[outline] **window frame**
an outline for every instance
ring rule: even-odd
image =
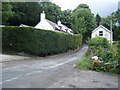
[[[99,36],[103,36],[103,31],[99,31]]]

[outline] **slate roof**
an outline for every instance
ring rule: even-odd
[[[56,30],[66,32],[66,29],[69,29],[71,32],[72,30],[66,26],[62,24],[60,26],[53,22],[47,19],[44,19]],[[64,31],[64,29],[65,29],[65,30]]]
[[[69,29],[71,32],[72,30],[66,26],[62,24],[61,23],[61,27],[65,29]]]
[[[55,29],[59,30],[60,29],[57,24],[47,19],[45,20]]]

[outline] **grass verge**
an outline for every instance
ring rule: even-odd
[[[84,57],[78,61],[76,65],[77,65],[78,68],[83,69],[93,69],[93,65],[92,62],[91,62],[89,57],[82,56]]]

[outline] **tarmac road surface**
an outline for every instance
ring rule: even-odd
[[[8,62],[3,62],[2,65],[2,82],[0,82],[1,85],[2,83],[2,88],[118,88],[118,76],[116,76],[104,73],[87,70],[81,70],[77,68],[74,68],[74,64],[78,61],[76,60],[80,60],[87,50],[88,47],[87,46],[83,46],[82,49],[72,54],[67,55],[58,57],[46,58],[37,58],[29,60],[20,60]]]

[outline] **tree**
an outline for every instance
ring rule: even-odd
[[[72,11],[74,12],[79,9],[82,8],[89,9],[90,10],[88,5],[86,4],[80,4],[76,7],[78,8],[76,8]]]
[[[61,20],[62,24],[66,25],[67,27],[72,28],[72,22],[73,24],[72,15],[72,11],[68,9],[67,10],[61,11],[61,12],[58,17],[58,18],[56,19]]]
[[[2,17],[2,3],[0,3],[0,18]],[[0,19],[0,26],[2,24],[2,20]]]
[[[111,16],[107,16],[106,18],[102,18],[103,20],[103,25],[110,30],[110,21],[112,18],[112,25],[113,35],[113,39],[116,40],[120,40],[120,26],[115,26],[117,25],[115,24],[118,23],[120,25],[120,10],[118,8],[118,10],[112,13]]]
[[[39,4],[43,7],[43,11],[44,10],[46,14],[46,18],[56,23],[58,18],[61,13],[61,8],[57,5],[53,3],[49,2],[42,2]]]
[[[120,25],[120,9],[118,9],[118,10],[112,13],[113,17],[117,23],[117,20]]]
[[[13,16],[14,14],[14,12],[12,10],[13,8],[11,4],[6,2],[3,2],[2,5],[2,24],[5,25],[9,25],[9,23],[7,22],[9,18]]]
[[[61,8],[55,4],[50,2],[19,2],[21,3],[17,2],[12,2],[8,3],[7,1],[7,4],[11,6],[9,11],[12,10],[10,11],[15,13],[14,14],[12,17],[7,17],[7,18],[3,16],[3,18],[7,19],[2,21],[4,21],[5,22],[10,24],[8,25],[17,26],[21,24],[21,23],[31,26],[35,26],[40,20],[40,12],[41,14],[44,10],[46,14],[46,18],[56,23],[57,19],[61,12]],[[5,8],[6,7],[4,3],[3,4],[3,8]],[[8,10],[3,11],[8,13],[8,11]],[[10,14],[6,14],[8,15]]]
[[[103,27],[104,26],[108,29],[110,30],[110,18],[112,17],[108,16],[104,18],[102,18]]]
[[[95,20],[94,16],[89,9],[83,8],[79,8],[81,9],[77,9],[74,13],[73,11],[72,16],[74,21],[73,26],[74,32],[75,34],[79,34],[79,33],[83,35],[83,41],[85,41],[89,36],[90,38],[92,30],[94,30],[96,26]]]
[[[74,29],[74,33],[76,34],[80,34],[85,35],[85,34],[87,31],[86,25],[85,27],[86,22],[84,18],[85,17],[80,17],[82,18],[75,18],[75,22],[73,26],[72,26]]]
[[[112,13],[112,17],[114,25],[113,27],[114,31],[114,40],[120,40],[120,9],[118,9],[118,10]],[[118,23],[118,25],[117,26],[114,24]]]
[[[96,22],[99,27],[100,21],[101,23],[101,18],[99,14],[97,12],[96,18]]]
[[[21,24],[21,23],[31,26],[35,26],[39,21],[39,16],[41,11],[42,13],[42,8],[38,2],[19,2],[21,3],[17,2],[11,2],[11,4],[13,7],[13,9],[12,9],[15,13],[16,14],[7,21],[11,24],[9,25],[13,25],[17,26]]]

